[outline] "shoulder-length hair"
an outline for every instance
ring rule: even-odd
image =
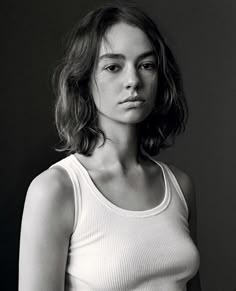
[[[143,31],[149,39],[153,48],[158,64],[158,87],[154,110],[145,120],[137,124],[139,149],[142,149],[150,155],[157,155],[162,148],[166,148],[173,144],[175,137],[180,133],[184,131],[188,113],[187,106],[182,84],[179,68],[171,52],[153,21],[141,10],[136,7],[128,5],[114,5],[110,6],[106,5],[87,14],[73,30],[68,42],[64,57],[60,65],[54,73],[54,82],[57,97],[55,109],[55,122],[61,139],[64,143],[60,150],[64,150],[70,153],[77,152],[87,156],[91,155],[98,141],[98,138],[102,136],[105,143],[106,136],[98,125],[98,113],[89,88],[89,82],[94,68],[98,59],[101,42],[102,42],[108,29],[116,23],[124,22],[137,27]]]

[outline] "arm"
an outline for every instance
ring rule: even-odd
[[[182,190],[186,200],[189,210],[189,227],[191,236],[196,245],[197,245],[197,223],[196,202],[196,197],[193,183],[189,176],[180,170],[175,167],[171,165],[170,164],[170,168],[174,174]],[[190,280],[187,285],[187,291],[201,291],[200,277],[198,272],[195,276],[195,277]]]
[[[63,169],[55,168],[46,171],[34,179],[28,190],[24,208],[21,230],[19,268],[19,291],[64,291],[64,286],[65,271],[69,239],[72,232],[74,217],[73,206],[73,188],[68,176]]]

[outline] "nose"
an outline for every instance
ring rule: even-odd
[[[135,90],[139,89],[139,88],[141,84],[140,76],[139,75],[136,68],[135,67],[131,67],[127,69],[127,73],[125,77],[125,88],[129,90]]]

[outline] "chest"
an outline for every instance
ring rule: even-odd
[[[119,175],[115,173],[104,173],[93,171],[89,173],[92,180],[95,185],[105,198],[117,206],[124,209],[131,210],[145,210],[150,209],[155,207],[161,203],[164,197],[165,193],[165,180],[162,171],[159,169],[153,172],[150,172],[127,175]]]
[[[107,227],[100,228],[97,221],[97,229],[95,229],[96,223],[89,223],[90,218],[86,219],[86,224],[93,225],[94,235],[91,235],[91,228],[89,228],[90,235],[83,236],[83,231],[88,230],[88,225],[81,225],[80,241],[78,250],[73,254],[73,250],[71,256],[75,262],[77,258],[83,268],[79,269],[78,277],[84,282],[88,282],[92,284],[90,290],[98,290],[95,286],[101,286],[101,290],[137,290],[143,290],[144,286],[149,286],[153,281],[153,288],[148,290],[162,290],[161,287],[164,282],[168,283],[166,290],[179,290],[176,286],[180,281],[184,284],[195,272],[198,266],[198,253],[187,231],[183,226],[181,220],[177,215],[173,221],[170,214],[166,216],[163,211],[163,215],[154,216],[150,219],[138,220],[124,220],[119,218],[99,222]],[[156,288],[160,286],[160,289]]]

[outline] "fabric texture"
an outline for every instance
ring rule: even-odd
[[[166,164],[152,160],[161,167],[165,184],[165,191],[164,198],[160,204],[154,208],[142,211],[136,211],[123,209],[110,202],[97,188],[90,177],[88,172],[73,154],[52,165],[63,167],[67,172],[73,184],[75,201],[75,223],[69,246],[65,282],[65,291],[81,291],[85,290],[100,291],[131,291],[135,290],[160,291],[185,291],[187,281],[193,277],[199,268],[199,253],[190,236],[188,224],[188,208],[182,191],[174,175]]]

